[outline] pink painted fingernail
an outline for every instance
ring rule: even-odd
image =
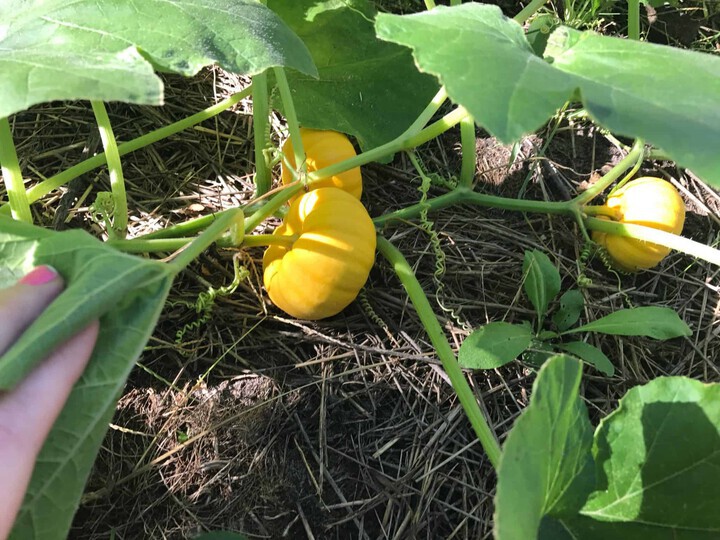
[[[23,277],[19,282],[21,284],[34,286],[49,283],[58,277],[58,272],[50,266],[46,265],[42,265],[35,268]]]

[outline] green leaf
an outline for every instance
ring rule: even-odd
[[[645,336],[661,340],[670,339],[683,336],[690,336],[692,332],[685,322],[681,320],[675,311],[665,307],[650,306],[619,310],[597,320],[562,333],[569,334],[585,331],[592,331],[607,334],[629,336]]]
[[[570,518],[546,518],[543,522],[538,540],[677,540],[717,540],[718,536],[716,531],[685,530],[633,523],[607,522],[598,521],[581,516]],[[677,504],[683,504],[679,500]]]
[[[300,73],[287,73],[300,123],[305,127],[340,131],[355,136],[363,149],[373,148],[394,139],[410,126],[439,89],[435,79],[418,71],[408,49],[378,40],[373,26],[374,8],[365,0],[349,0],[319,3],[315,0],[269,0],[268,6],[277,12],[307,45],[319,72],[319,80]]]
[[[662,149],[677,162],[692,169],[709,182],[720,186],[720,154],[717,149],[720,138],[720,109],[717,105],[717,97],[720,93],[720,57],[671,47],[577,31],[561,27],[552,34],[545,52],[546,58],[551,59],[554,67],[575,77],[581,92],[583,103],[595,121],[615,132],[630,137],[640,137]]]
[[[420,70],[436,76],[446,86],[449,96],[468,110],[480,125],[504,142],[509,143],[539,128],[572,96],[578,95],[594,120],[606,128],[629,137],[640,137],[657,146],[682,165],[691,168],[711,184],[720,185],[720,154],[716,149],[720,137],[720,108],[716,105],[720,91],[720,58],[707,54],[607,36],[560,27],[551,35],[544,54],[547,62],[535,55],[520,26],[504,16],[498,7],[473,3],[453,7],[440,6],[427,12],[403,16],[379,14],[376,23],[377,34],[384,39],[411,47]]]
[[[542,321],[547,311],[549,303],[560,291],[561,281],[560,275],[554,264],[550,260],[543,252],[536,250],[528,251],[526,250],[524,254],[523,268],[524,282],[524,289],[535,309],[540,321],[539,326],[542,326]]]
[[[503,322],[493,322],[476,329],[463,342],[458,352],[458,362],[463,368],[476,369],[491,369],[502,366],[518,357],[530,344],[532,340],[532,333],[529,325],[515,325]]]
[[[479,124],[504,142],[509,143],[542,125],[568,98],[573,88],[570,77],[559,72],[535,54],[527,41],[520,25],[504,16],[497,6],[468,3],[453,7],[438,6],[430,11],[404,16],[378,14],[375,27],[380,38],[411,47],[419,70],[435,75],[446,88],[450,97],[468,110]]]
[[[310,75],[316,74],[310,55],[303,44],[272,11],[254,0],[145,0],[141,2],[120,2],[106,0],[5,0],[0,27],[0,118],[18,112],[34,104],[55,100],[85,99],[150,104],[162,104],[162,82],[153,74],[153,66],[188,76],[195,74],[205,66],[216,63],[229,71],[253,75],[273,66],[288,66]]]
[[[551,319],[559,331],[565,331],[574,325],[579,319],[584,306],[584,298],[581,292],[575,288],[564,293],[560,299],[560,306]]]
[[[709,385],[683,377],[665,377],[656,379],[643,386],[631,389],[621,400],[618,409],[603,420],[597,430],[594,447],[598,488],[589,498],[581,513],[596,520],[632,523],[646,531],[644,538],[661,538],[659,531],[669,530],[676,534],[673,538],[705,538],[712,534],[720,538],[720,488],[720,384]]]
[[[579,511],[593,487],[593,464],[590,452],[592,431],[585,406],[578,394],[582,371],[581,363],[566,356],[556,356],[546,362],[540,371],[533,387],[530,404],[516,422],[505,443],[498,473],[497,493],[495,499],[495,539],[500,540],[522,540],[536,538],[544,515],[574,515]]]
[[[128,374],[152,332],[172,281],[174,270],[168,265],[118,253],[80,230],[56,233],[0,217],[0,257],[5,267],[0,275],[0,287],[6,287],[37,264],[49,264],[57,268],[66,281],[66,289],[0,359],[0,388],[10,388],[51,350],[94,319],[100,317],[100,334],[89,365],[73,390],[38,458],[27,494],[11,535],[13,539],[65,539],[88,476]]]
[[[558,348],[569,353],[590,364],[607,376],[614,376],[614,365],[602,351],[593,345],[580,341],[558,344]]]

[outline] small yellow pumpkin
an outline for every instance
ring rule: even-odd
[[[265,287],[273,303],[288,314],[297,318],[315,320],[332,316],[340,312],[354,300],[365,283],[374,262],[376,243],[375,227],[365,208],[359,200],[341,189],[329,187],[309,191],[293,202],[283,223],[273,234],[290,236],[293,242],[288,245],[274,244],[268,247],[263,258],[263,277]]]
[[[313,172],[356,156],[355,150],[351,142],[344,134],[333,131],[300,128],[300,134],[306,156],[307,172]],[[362,193],[362,180],[360,168],[356,167],[342,173],[321,180],[313,184],[312,189],[316,189],[324,187],[335,187],[345,190],[359,200]],[[292,169],[296,168],[293,144],[289,137],[283,145],[282,150]],[[281,171],[281,176],[284,186],[294,181],[292,172],[283,160]]]
[[[674,186],[663,179],[652,177],[642,177],[627,183],[609,197],[605,206],[617,222],[641,225],[677,234],[682,233],[685,217],[685,206],[682,198]],[[621,270],[632,272],[651,268],[659,264],[670,252],[670,248],[636,239],[593,231],[592,236],[593,240],[605,248],[613,264]]]

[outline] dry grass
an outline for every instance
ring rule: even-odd
[[[261,251],[252,249],[241,255],[251,275],[232,296],[219,298],[207,323],[192,326],[199,316],[192,307],[199,293],[231,282],[233,252],[210,250],[177,280],[163,316],[126,389],[99,456],[70,537],[79,539],[190,538],[204,530],[241,530],[251,538],[490,538],[495,478],[409,301],[386,262],[379,259],[363,294],[371,310],[357,302],[337,317],[316,324],[289,319],[266,303],[259,274]],[[563,289],[576,287],[580,235],[566,219],[460,206],[433,216],[447,262],[440,290],[433,275],[437,264],[426,233],[415,223],[390,224],[383,232],[407,255],[456,348],[471,328],[490,321],[532,321],[533,311],[520,289],[523,250],[540,249],[550,254],[563,274]],[[633,276],[614,276],[596,260],[584,271],[593,284],[582,291],[587,301],[583,320],[592,320],[629,304],[672,306],[693,329],[692,337],[668,342],[595,336],[590,339],[614,360],[618,373],[611,380],[587,368],[583,391],[595,422],[609,411],[628,388],[662,375],[682,375],[718,382],[718,269],[675,253],[657,270]],[[130,199],[132,236],[244,202],[252,197],[252,155],[250,105],[242,102],[235,110],[123,159]],[[540,159],[536,151],[546,143],[547,132],[525,140],[517,165],[506,171],[508,150],[487,137],[479,139],[477,189],[507,196],[560,199],[618,158],[615,149],[596,131],[562,125]],[[47,176],[73,164],[99,147],[89,106],[81,103],[47,105],[16,116],[14,125],[24,169],[36,177]],[[201,109],[244,83],[240,79],[212,69],[191,80],[168,78],[165,108],[110,106],[111,117],[119,140],[127,140]],[[468,374],[472,387],[501,441],[528,402],[534,371],[518,361],[502,369]],[[107,174],[101,168],[35,205],[38,221],[49,226],[82,226],[101,233],[88,219],[87,207],[93,192],[107,188]],[[402,155],[389,165],[367,167],[365,201],[373,216],[418,200],[418,177]],[[690,209],[685,235],[704,242],[716,242],[718,231],[718,195],[692,177],[663,168],[685,191]],[[420,155],[429,171],[447,176],[459,172],[457,141],[449,135],[421,149]],[[180,342],[175,334],[189,324]]]

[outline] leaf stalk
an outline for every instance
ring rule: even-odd
[[[416,310],[447,375],[470,422],[493,467],[497,470],[500,461],[501,451],[497,438],[483,414],[477,402],[475,395],[469,385],[458,363],[450,345],[432,309],[427,297],[408,262],[399,250],[386,239],[379,235],[377,244],[379,250],[392,266],[399,278]]]
[[[271,173],[266,160],[265,152],[269,143],[269,100],[267,80],[267,73],[263,72],[254,76],[252,85],[253,121],[254,148],[255,162],[255,197],[260,197],[269,191],[271,187]]]
[[[111,238],[122,238],[126,236],[128,221],[128,205],[121,160],[113,130],[104,102],[92,100],[91,104],[104,148],[108,166],[113,202],[113,214],[112,227],[107,231]]]
[[[720,267],[720,250],[684,237],[653,228],[634,224],[615,222],[592,217],[586,217],[585,222],[590,229],[598,231],[637,239],[668,247],[675,250],[683,252],[694,257],[702,259]]]

